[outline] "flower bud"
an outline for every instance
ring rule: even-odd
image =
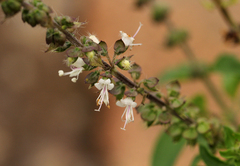
[[[86,52],[86,55],[90,61],[94,59],[95,53],[96,55],[95,51],[90,51],[92,52]]]
[[[124,58],[124,59],[120,61],[117,65],[120,69],[125,70],[127,70],[131,69],[131,65],[132,67],[130,60]]]
[[[97,54],[96,53],[95,51],[90,51],[85,53],[88,58],[89,62],[91,66],[97,66],[102,67],[103,65],[101,57]]]
[[[54,36],[54,42],[53,42],[56,46],[60,46],[64,45],[64,44],[66,41],[66,37],[61,31],[57,31],[54,35],[53,38]]]
[[[37,24],[37,22],[33,13],[31,12],[29,12],[26,17],[26,22],[29,24],[33,27],[35,27]]]
[[[72,65],[75,61],[76,63],[76,60],[79,58],[77,57],[68,57],[65,62],[66,62],[67,66],[68,66]]]

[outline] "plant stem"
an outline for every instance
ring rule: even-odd
[[[190,46],[189,46],[187,42],[184,42],[180,44],[180,48],[181,48],[185,55],[191,63],[193,69],[199,74],[200,74],[199,78],[201,79],[205,86],[207,88],[217,104],[218,104],[225,117],[227,117],[229,121],[235,125],[237,124],[234,116],[230,118],[229,113],[231,113],[230,110],[226,104],[220,93],[217,89],[213,83],[207,75],[202,74],[202,70],[200,66],[199,67],[197,59],[196,57]],[[166,20],[165,23],[169,31],[171,31],[175,29],[173,24],[170,20]]]
[[[240,28],[234,21],[228,11],[227,8],[226,8],[221,4],[221,0],[211,0],[213,1],[220,12],[222,16],[229,28],[230,29],[235,30],[233,31],[237,32],[238,38],[240,41]]]

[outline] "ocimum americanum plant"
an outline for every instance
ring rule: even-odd
[[[155,77],[140,79],[142,69],[140,64],[133,62],[134,56],[126,56],[126,51],[134,52],[134,47],[141,47],[141,41],[136,41],[137,34],[141,33],[142,23],[136,23],[136,30],[135,34],[129,34],[120,30],[115,33],[120,33],[121,38],[116,40],[113,51],[109,51],[107,44],[103,39],[98,39],[94,34],[84,35],[76,38],[75,31],[87,23],[72,18],[68,16],[54,16],[52,9],[40,0],[25,1],[23,0],[1,0],[1,6],[5,15],[5,19],[9,19],[17,13],[21,13],[23,22],[28,24],[33,27],[40,26],[46,29],[46,43],[48,46],[47,53],[52,52],[64,52],[67,56],[64,60],[65,64],[69,67],[68,71],[59,70],[55,72],[61,77],[66,76],[70,77],[69,81],[76,83],[83,81],[91,88],[95,88],[99,91],[99,95],[96,100],[96,109],[91,111],[101,111],[102,106],[110,109],[109,100],[115,100],[111,96],[115,96],[116,101],[116,105],[123,108],[123,113],[120,118],[123,122],[122,130],[126,130],[128,124],[134,121],[134,114],[138,113],[144,122],[149,127],[157,125],[164,125],[167,133],[175,143],[184,139],[189,146],[198,145],[200,154],[197,161],[203,160],[206,165],[230,165],[239,165],[240,161],[239,152],[240,154],[240,134],[231,127],[223,125],[217,118],[213,118],[206,112],[202,111],[196,103],[185,100],[180,93],[181,88],[179,81],[172,81],[166,85],[167,94],[163,94],[159,92],[158,87],[159,78]],[[188,36],[187,31],[176,29],[168,18],[169,12],[169,8],[165,6],[153,6],[152,16],[156,23],[165,23],[170,31],[165,44],[169,47],[180,46],[186,53],[191,62],[189,69],[190,77],[200,78],[215,96],[221,107],[225,110],[226,106],[221,101],[208,78],[208,70],[197,61],[186,42]],[[84,72],[88,73],[85,79],[79,81],[79,75]],[[219,149],[221,156],[226,160],[221,160],[214,155]],[[231,32],[234,30],[235,38],[239,38],[237,28],[232,27]],[[136,5],[141,6],[151,1],[138,1]],[[122,70],[128,71],[131,79],[121,73]],[[135,100],[137,96],[141,96],[142,100],[139,104]],[[213,1],[218,4],[220,0]],[[225,9],[221,5],[220,9]]]

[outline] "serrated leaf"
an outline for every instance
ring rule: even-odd
[[[178,143],[173,143],[171,137],[164,133],[160,135],[158,139],[154,150],[152,162],[152,166],[173,166],[179,154],[184,146],[185,142],[182,138]]]

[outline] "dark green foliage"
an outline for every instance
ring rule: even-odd
[[[171,137],[164,133],[162,133],[159,137],[156,143],[154,150],[152,162],[151,166],[173,166],[178,156],[185,144],[185,142],[182,138],[179,142],[176,143],[173,143]]]

